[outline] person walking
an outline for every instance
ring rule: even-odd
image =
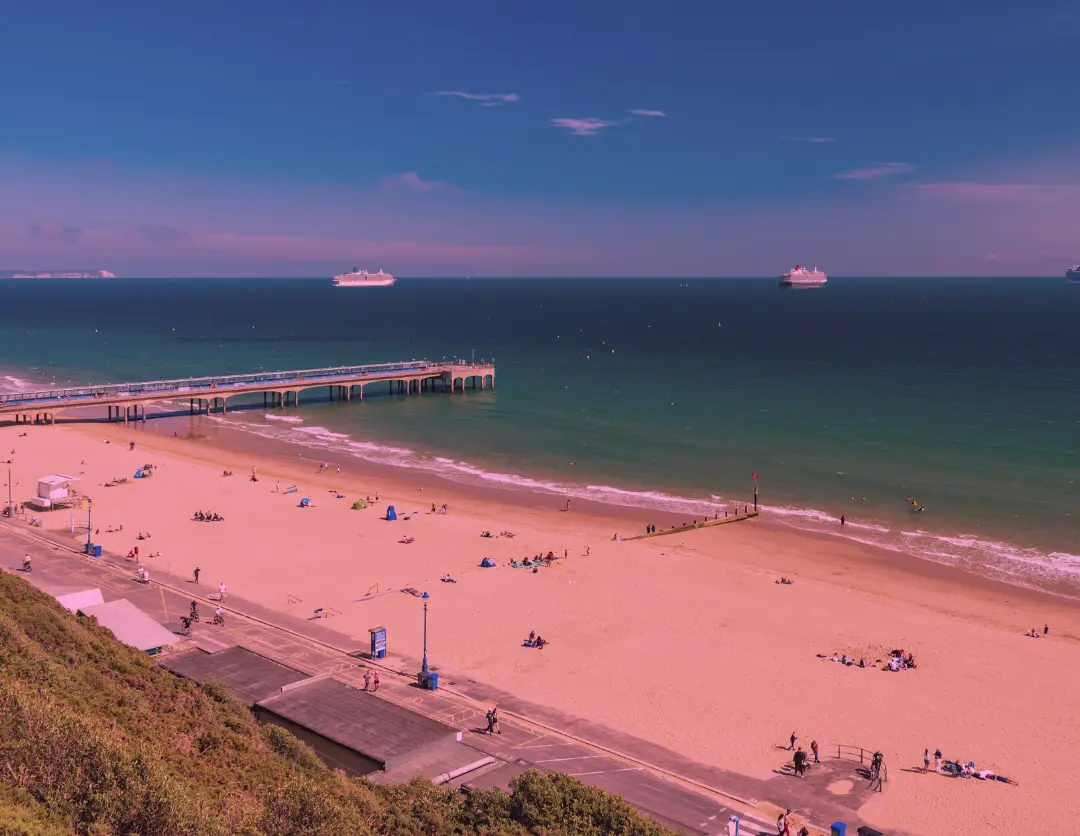
[[[819,750],[817,741],[813,740],[810,745],[813,754],[813,758],[815,763],[819,763]]]
[[[930,763],[930,754],[928,748],[924,749],[924,754],[923,758],[924,762],[924,766],[923,770],[924,774],[928,772],[929,767]]]
[[[198,566],[193,570],[194,583],[199,585],[199,578],[201,570]]]
[[[793,730],[790,736],[790,744],[788,748],[790,750],[794,750],[797,739],[796,733]]]
[[[364,672],[363,678],[364,684],[363,692],[364,691],[366,692],[370,690],[370,686],[372,675],[370,670]]]
[[[934,759],[935,771],[939,774],[941,774],[942,764],[942,753],[939,748],[935,750]]]
[[[224,601],[226,597],[227,593],[227,587],[223,582],[219,584],[219,600]]]
[[[840,518],[840,524],[843,528],[846,524],[846,517],[843,513]]]
[[[501,730],[499,727],[498,711],[497,706],[493,706],[487,713],[487,728],[486,730],[488,734],[501,734]]]
[[[372,691],[373,693],[378,691],[380,684],[380,675],[378,671],[373,672],[373,687]]]
[[[806,761],[807,757],[806,753],[802,747],[799,747],[793,757],[794,769],[796,777],[801,777],[806,768]]]
[[[789,817],[791,813],[791,809],[789,808],[783,813],[781,813],[777,820],[777,832],[778,836],[791,836],[790,831]]]

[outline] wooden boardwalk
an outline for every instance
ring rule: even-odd
[[[374,384],[388,385],[390,394],[420,394],[424,392],[462,392],[470,384],[472,389],[494,387],[495,371],[493,363],[417,361],[206,377],[43,390],[0,394],[0,416],[8,416],[17,424],[39,423],[52,425],[59,414],[69,410],[100,406],[107,408],[109,419],[126,422],[146,419],[146,407],[159,402],[188,400],[190,412],[227,412],[229,399],[243,395],[263,395],[264,406],[299,406],[301,392],[315,388],[328,387],[331,399],[351,400],[354,395],[362,400],[365,387]]]

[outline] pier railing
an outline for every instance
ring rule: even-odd
[[[178,379],[60,388],[0,394],[0,407],[27,406],[89,402],[106,398],[117,398],[159,396],[166,398],[171,396],[188,397],[200,393],[265,386],[322,383],[333,385],[335,380],[369,377],[386,377],[398,373],[409,374],[428,370],[449,369],[477,365],[461,360],[434,362],[423,360],[401,362],[331,367],[314,369],[186,378]]]

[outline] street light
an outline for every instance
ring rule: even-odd
[[[91,532],[92,534],[91,521],[92,499],[87,498],[88,521],[86,554],[92,554]]]
[[[427,649],[427,615],[429,594],[425,591],[421,597],[424,603],[423,606],[423,652],[422,673],[425,677],[429,673]]]

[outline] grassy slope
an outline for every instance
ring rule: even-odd
[[[462,794],[418,781],[386,788],[329,771],[309,748],[278,727],[257,725],[248,710],[217,685],[198,687],[163,670],[144,655],[121,644],[91,620],[77,619],[23,580],[0,572],[0,834],[137,834],[141,836],[241,834],[515,834],[662,834],[666,832],[616,797],[591,789],[568,777],[528,773],[516,781],[511,795],[496,791]]]

